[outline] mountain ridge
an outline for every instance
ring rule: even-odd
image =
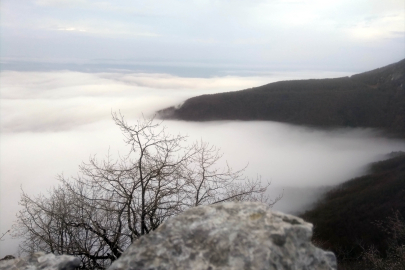
[[[171,107],[158,111],[158,116],[165,119],[173,119],[191,121],[236,120],[258,120],[273,121],[324,128],[333,127],[357,127],[382,129],[397,136],[405,137],[405,58],[399,62],[369,71],[346,77],[327,79],[316,79],[281,81],[267,84],[262,86],[237,91],[198,96],[188,99],[180,107]]]

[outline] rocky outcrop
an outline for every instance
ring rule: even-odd
[[[298,270],[311,269],[328,270],[337,268],[335,255],[331,252],[326,252],[311,245],[312,225],[297,217],[270,210],[265,204],[249,202],[237,203],[230,202],[207,206],[202,206],[190,209],[178,216],[166,221],[155,231],[142,237],[132,244],[117,261],[112,264],[109,270],[172,270],[200,270],[205,270],[270,269],[291,269]],[[53,270],[72,270],[80,266],[80,260],[72,256],[63,255],[57,256],[38,252],[24,258],[6,258],[0,261],[0,270],[34,270],[38,269]]]
[[[178,270],[185,269],[208,269],[212,270],[219,269],[227,270],[246,269],[337,269],[336,259],[333,253],[324,251],[311,245],[312,225],[299,218],[270,210],[265,204],[251,202],[237,203],[231,202],[193,208],[165,222],[155,231],[148,235],[142,237],[131,245],[117,261],[112,264],[109,270],[140,269],[174,269]]]
[[[30,256],[24,258],[6,259],[0,261],[0,270],[35,270],[39,269],[46,270],[73,270],[77,268],[80,264],[80,260],[75,257],[66,255],[56,256],[52,254],[47,254],[40,252],[31,254]]]

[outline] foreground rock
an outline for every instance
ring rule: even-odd
[[[77,268],[80,264],[80,260],[76,257],[64,255],[58,256],[51,254],[47,254],[40,252],[38,252],[24,258],[6,259],[0,261],[0,270],[35,270],[39,269],[48,270],[72,270]]]
[[[113,263],[108,270],[139,269],[177,269],[211,270],[220,269],[310,269],[336,269],[336,259],[333,253],[324,251],[311,245],[312,225],[296,217],[269,210],[265,205],[258,203],[246,203],[226,203],[192,208],[180,215],[165,222],[154,232],[139,239],[124,252],[120,259]]]

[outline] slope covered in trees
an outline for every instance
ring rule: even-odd
[[[158,112],[161,117],[193,121],[226,120],[268,120],[320,127],[363,127],[380,128],[405,138],[405,60],[378,69],[348,77],[329,79],[319,79],[282,81],[240,91],[198,96],[189,99],[179,108],[171,107]]]
[[[340,264],[362,261],[362,255],[373,246],[377,251],[378,256],[384,257],[389,253],[393,243],[390,234],[395,237],[395,245],[405,247],[405,235],[398,235],[398,231],[405,232],[405,222],[400,223],[398,229],[388,223],[391,218],[405,218],[405,152],[392,153],[390,159],[372,164],[368,174],[348,181],[328,192],[322,200],[311,210],[300,216],[314,225],[314,234],[313,239],[321,248],[332,250],[337,256]],[[392,230],[397,230],[394,235]]]

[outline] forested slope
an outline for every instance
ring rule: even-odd
[[[312,210],[308,211],[301,216],[307,221],[314,224],[314,233],[313,240],[323,248],[334,251],[341,263],[345,261],[357,261],[361,259],[361,255],[368,247],[375,246],[383,257],[386,253],[390,243],[387,231],[394,229],[389,226],[382,226],[378,225],[398,213],[405,219],[405,152],[392,153],[390,159],[372,164],[368,174],[348,181],[327,192],[324,197]],[[405,241],[397,244],[404,245]]]
[[[285,81],[277,82],[254,88],[239,91],[199,96],[188,99],[180,108],[171,107],[158,112],[161,117],[193,121],[226,120],[268,120],[320,127],[365,127],[380,128],[405,138],[405,59],[397,63],[381,68],[349,77],[330,79],[318,79]]]

